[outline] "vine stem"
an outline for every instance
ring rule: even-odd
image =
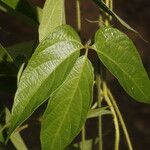
[[[110,99],[107,92],[107,87],[105,82],[103,82],[103,94],[106,101],[108,105],[109,107],[110,105],[110,109],[111,111],[113,116],[115,131],[115,145],[114,149],[117,150],[119,150],[120,134],[120,131],[118,118],[116,112]]]
[[[125,135],[126,139],[129,149],[129,150],[133,150],[133,149],[129,135],[124,121],[120,111],[119,110],[119,109],[116,102],[109,89],[106,87],[107,89],[108,95],[110,98],[112,102],[113,106],[115,109],[118,116],[120,122]]]
[[[99,144],[99,150],[102,150],[103,148],[103,144],[102,129],[102,118],[101,114],[98,118],[98,130]],[[98,96],[98,106],[100,109],[102,100],[101,91],[101,81],[100,74],[97,74],[96,77],[97,88]]]
[[[110,19],[109,21],[110,17],[109,19],[107,18],[106,17],[105,21],[104,21],[106,26],[110,25],[109,24],[109,23]],[[105,4],[110,8],[110,0],[105,0]],[[107,17],[109,17],[109,16],[110,15],[106,14]]]
[[[100,74],[97,74],[96,79],[97,83],[98,99],[98,107],[101,107],[101,103],[103,98],[101,86],[104,81],[103,81],[106,77],[106,71],[102,64],[100,62],[100,66],[98,63],[98,70],[100,67]],[[116,131],[116,145],[115,143],[116,150],[118,150],[119,146],[119,137],[120,139],[119,127],[117,117],[113,108],[111,108],[111,110],[113,114],[114,118],[114,122]],[[98,128],[99,144],[99,150],[103,150],[103,144],[102,129],[103,125],[102,127],[102,116],[99,116],[98,119]],[[105,26],[108,26],[109,24],[109,22],[112,18],[109,17],[106,13],[106,16],[110,18],[108,18],[106,18],[105,20],[102,15],[99,15],[99,20],[98,24],[100,28],[101,27],[103,23],[104,22]],[[112,1],[114,0],[105,0],[106,5],[112,9]],[[106,96],[106,100],[110,107],[111,103],[109,102],[111,102],[108,98],[108,96]],[[104,19],[104,21],[102,20]]]
[[[111,12],[113,9],[113,0],[110,0],[109,5]],[[109,20],[111,21],[112,20],[112,16],[110,14],[109,16]]]
[[[76,4],[77,18],[77,27],[79,34],[81,30],[81,17],[80,4],[80,0],[76,0]]]

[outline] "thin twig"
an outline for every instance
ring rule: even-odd
[[[28,124],[26,124],[16,129],[15,132],[19,132],[27,128],[28,126]]]
[[[129,135],[124,121],[120,111],[119,110],[119,109],[116,102],[109,89],[107,88],[108,95],[110,98],[112,102],[113,106],[114,107],[117,114],[120,122],[125,135],[126,139],[129,149],[129,150],[133,150],[133,149]]]
[[[103,148],[103,144],[102,129],[102,118],[101,114],[98,118],[98,129],[99,143],[99,150],[102,150]],[[96,77],[97,86],[98,98],[98,106],[100,109],[102,100],[101,91],[101,81],[100,74],[97,74]]]
[[[81,30],[81,17],[80,4],[80,0],[76,0],[76,4],[77,18],[77,27],[79,34]]]
[[[107,93],[107,87],[105,82],[103,82],[103,91],[104,97],[108,105],[109,107],[110,105],[110,109],[111,111],[113,116],[113,120],[115,128],[115,145],[114,149],[117,150],[119,150],[120,134],[119,122],[117,116],[117,115],[114,108],[112,103]]]

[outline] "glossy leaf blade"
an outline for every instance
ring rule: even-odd
[[[46,40],[42,41],[35,51],[21,77],[17,91],[15,97],[12,112],[12,116],[10,121],[10,125],[9,134],[11,134],[17,126],[18,126],[32,114],[36,108],[44,102],[50,95],[64,80],[74,64],[79,55],[80,51],[79,51],[82,47],[82,45],[78,36],[76,33],[70,26],[65,25],[57,28],[54,32],[50,34]]]
[[[86,56],[79,58],[75,65],[63,84],[58,88],[52,96],[50,100],[47,108],[45,112],[43,117],[42,124],[41,135],[42,149],[47,150],[51,149],[52,150],[60,150],[65,149],[66,146],[71,143],[71,142],[80,131],[86,119],[88,111],[89,111],[92,99],[93,80],[93,69],[91,64],[88,60]]]
[[[64,4],[64,0],[46,0],[45,4],[44,5],[42,17],[41,22],[39,28],[39,39],[40,41],[46,37],[57,27],[65,23],[65,13]]]
[[[150,91],[149,93],[150,85],[150,81],[146,72],[144,68],[140,57],[133,43],[125,34],[114,28],[108,27],[104,27],[100,29],[99,29],[95,36],[95,43],[94,48],[97,52],[99,57],[103,63],[108,69],[118,80],[122,86],[126,91],[129,95],[138,101],[148,103],[150,103]]]

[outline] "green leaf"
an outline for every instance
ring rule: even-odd
[[[139,33],[135,30],[124,21],[117,15],[112,11],[108,8],[110,7],[106,7],[108,6],[101,0],[93,0],[102,10],[110,15],[118,20],[123,26],[132,31],[136,33]]]
[[[34,46],[35,46],[35,41],[28,41],[26,42],[18,43],[14,45],[10,46],[6,48],[9,53],[11,56],[15,61],[18,65],[22,65],[21,64],[28,61],[32,54]]]
[[[13,62],[13,59],[5,48],[0,44],[0,62],[5,61],[9,62]]]
[[[103,108],[91,109],[88,113],[87,118],[94,118],[102,115],[106,115],[111,114],[111,111],[105,109],[109,108],[107,107],[101,107]]]
[[[16,74],[17,70],[16,64],[15,63],[9,52],[0,44],[0,77],[3,77],[8,75],[12,75]]]
[[[35,51],[21,77],[17,91],[15,95],[15,96],[10,123],[9,135],[13,132],[16,127],[17,127],[24,121],[34,112],[36,108],[42,104],[45,100],[49,98],[50,94],[59,86],[60,86],[70,71],[80,53],[80,49],[83,48],[83,47],[77,34],[71,27],[67,25],[63,25],[55,29],[55,31],[48,36],[45,40],[41,42]]]
[[[23,0],[24,1],[20,0],[22,1],[17,1],[11,2],[11,0],[9,4],[9,0],[8,1],[2,0],[4,1],[0,0],[0,10],[4,12],[10,14],[8,15],[14,16],[18,18],[28,24],[34,26],[32,27],[37,28],[38,26],[38,21],[39,23],[38,17],[38,13],[39,13],[37,9],[40,9],[37,6],[33,5],[32,4],[28,2]]]
[[[97,145],[99,141],[98,137],[94,139],[89,139],[85,140],[85,148],[84,146],[85,150],[93,150],[91,149],[96,148],[96,144]],[[82,150],[83,145],[82,147],[83,144],[81,140],[81,142],[73,144],[73,147],[78,149],[81,150]],[[68,149],[71,150],[73,149]]]
[[[18,133],[17,131],[13,133],[10,137],[10,139],[13,144],[17,150],[27,150],[27,148],[19,132]],[[6,107],[5,110],[6,114],[5,112],[6,116],[6,124],[8,122],[11,116],[10,112]]]
[[[4,143],[5,139],[4,138],[3,132],[0,132],[0,142],[3,143]],[[4,126],[0,124],[0,131],[3,127]]]
[[[23,63],[20,67],[20,68],[17,75],[17,86],[19,84],[20,80],[21,77],[25,67],[25,63]]]
[[[0,0],[9,6],[10,7],[14,9],[16,9],[20,1],[21,0]]]
[[[37,23],[39,23],[39,15],[41,15],[42,9],[37,6],[31,3],[33,2],[25,0],[20,0],[20,1],[16,9],[15,10],[21,13],[35,21]]]
[[[40,7],[36,7],[36,13],[38,22],[40,23],[42,19],[43,11]]]
[[[93,47],[97,52],[100,59],[103,63],[108,69],[118,80],[122,86],[129,95],[135,99],[140,102],[150,103],[150,91],[149,93],[150,85],[150,81],[146,72],[144,68],[140,57],[133,43],[125,34],[114,28],[110,27],[104,27],[100,29],[96,32],[95,39],[95,43]]]
[[[39,41],[40,41],[46,37],[57,27],[63,24],[65,24],[65,15],[64,0],[46,0],[43,10],[43,12],[41,22],[39,28]]]
[[[13,144],[17,150],[27,150],[27,148],[19,132],[15,132],[11,135],[10,139]]]
[[[3,129],[5,122],[5,108],[3,104],[2,103],[1,101],[0,103],[0,142],[3,143],[4,143],[5,139],[4,136]]]
[[[17,44],[4,48],[1,44],[0,47],[0,76],[6,76],[11,75],[16,76],[18,70],[20,65],[23,63],[28,61],[32,54],[35,43],[34,41],[29,41],[27,42],[17,43]]]
[[[10,13],[14,12],[17,12],[20,13],[29,18],[39,23],[42,15],[42,9],[39,7],[33,4],[32,3],[32,2],[24,0],[0,0],[0,10],[4,12],[12,14]],[[17,13],[16,13],[16,17],[17,15]]]
[[[90,108],[91,102],[92,101],[93,85],[94,80],[93,77],[93,69],[91,64],[85,55],[84,57],[80,57],[76,63],[68,76],[62,85],[55,91],[50,99],[49,103],[43,117],[42,121],[41,138],[42,149],[47,150],[63,150],[74,139],[80,131],[86,119],[87,114]]]

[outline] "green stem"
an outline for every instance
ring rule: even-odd
[[[106,18],[104,22],[105,22],[105,26],[108,26],[110,22],[111,21],[107,18]],[[105,4],[110,8],[110,4],[109,6],[110,3],[110,0],[105,0]],[[109,16],[110,15],[106,14],[107,17],[109,17]]]
[[[98,105],[98,103],[96,101],[91,108],[91,109],[95,109]]]
[[[110,99],[107,93],[107,87],[105,82],[103,82],[103,91],[104,97],[108,105],[109,107],[110,105],[110,109],[112,113],[114,122],[115,132],[115,145],[114,149],[117,150],[119,150],[120,134],[119,121],[118,120],[116,112]]]
[[[99,150],[102,150],[103,148],[103,144],[102,129],[102,118],[101,114],[98,118],[98,129],[99,143]],[[102,100],[101,93],[101,81],[100,74],[97,74],[96,79],[97,86],[98,96],[98,106],[100,109]]]
[[[116,102],[109,89],[107,88],[108,95],[110,98],[115,109],[119,119],[124,132],[126,139],[129,149],[129,150],[133,150],[130,138],[126,127],[125,123],[121,114],[118,107]]]
[[[109,5],[111,11],[113,11],[113,0],[110,0]],[[110,14],[109,16],[109,20],[111,21],[112,20],[112,16]]]
[[[103,26],[103,20],[101,15],[99,15],[98,25],[99,27]]]
[[[19,132],[27,128],[28,126],[28,124],[26,124],[16,129],[15,132]]]
[[[80,0],[76,0],[76,4],[77,16],[77,27],[79,34],[81,30],[81,17],[80,4]]]

